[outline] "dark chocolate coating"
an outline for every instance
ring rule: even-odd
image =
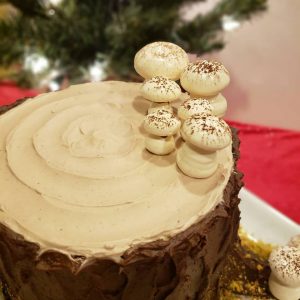
[[[239,142],[236,130],[232,128],[233,140],[233,152],[235,163],[235,167],[224,191],[223,197],[224,201],[197,223],[166,241],[159,240],[129,249],[123,254],[121,262],[117,263],[109,259],[96,259],[90,260],[86,263],[86,257],[77,256],[69,257],[57,251],[48,251],[39,256],[39,245],[28,241],[2,224],[0,224],[0,276],[5,292],[7,300],[148,300],[169,300],[218,299],[218,284],[220,275],[223,269],[226,257],[238,239],[238,231],[240,217],[238,192],[242,186],[242,174],[237,171],[236,162],[239,157]],[[6,111],[15,105],[0,108],[0,114]]]

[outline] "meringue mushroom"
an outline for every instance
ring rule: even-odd
[[[191,177],[198,178],[205,178],[211,176],[216,170],[218,166],[217,157],[217,151],[226,147],[231,143],[231,131],[226,122],[214,116],[206,115],[194,115],[186,120],[183,124],[181,131],[181,135],[185,141],[177,153],[177,164],[183,173]]]
[[[180,97],[181,93],[181,89],[179,85],[174,81],[173,81],[161,76],[156,76],[150,79],[145,80],[141,87],[141,95],[146,99],[153,102],[151,107],[149,108],[148,113],[154,112],[156,110],[162,108],[173,112],[172,108],[169,105],[169,103],[175,101]]]
[[[173,114],[166,110],[161,109],[149,114],[145,117],[144,124],[144,128],[149,135],[146,138],[145,145],[147,150],[155,154],[160,155],[165,155],[171,153],[175,148],[175,141],[173,135],[177,133],[180,129],[181,123]]]
[[[169,79],[174,80],[178,80],[181,74],[189,62],[187,53],[180,47],[172,43],[166,42],[155,42],[149,44],[145,46],[136,53],[134,60],[134,67],[137,73],[146,79],[151,78],[155,76],[163,76]]]
[[[300,249],[295,247],[284,246],[273,250],[269,258],[269,261],[271,269],[271,275],[269,279],[269,286],[270,290],[274,296],[280,300],[300,300]]]
[[[189,64],[185,69],[181,75],[180,80],[182,87],[192,95],[197,96],[208,97],[215,96],[229,84],[230,80],[229,74],[227,70],[224,65],[218,62],[214,61],[201,60]]]
[[[181,89],[179,85],[174,81],[166,78],[162,76],[156,76],[152,78],[151,79],[145,80],[141,87],[141,93],[144,98],[153,102],[171,102],[176,100],[180,97],[181,93]]]
[[[183,121],[196,114],[204,114],[211,115],[213,110],[213,108],[209,101],[205,99],[201,98],[193,98],[187,100],[180,105],[178,109],[178,117]]]

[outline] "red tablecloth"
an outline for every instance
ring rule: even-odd
[[[236,122],[229,123],[240,130],[239,134],[241,141],[241,158],[239,164],[239,168],[245,175],[244,180],[247,188],[262,198],[283,213],[300,224],[300,132],[279,129],[240,123]],[[31,90],[23,90],[11,84],[2,84],[0,87],[0,105],[11,103],[20,98],[33,96],[38,92]]]

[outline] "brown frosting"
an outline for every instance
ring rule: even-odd
[[[160,238],[151,242],[139,243],[131,247],[121,255],[119,261],[111,257],[90,256],[74,254],[67,254],[55,249],[45,249],[41,252],[41,245],[27,240],[21,235],[2,223],[0,227],[0,276],[10,299],[33,300],[49,299],[54,300],[135,300],[162,299],[166,300],[177,299],[216,299],[218,281],[225,257],[237,238],[237,230],[239,222],[238,193],[242,185],[241,180],[241,174],[234,168],[223,190],[223,201],[219,202],[197,221],[183,230],[176,232],[169,238]],[[233,130],[233,154],[235,162],[239,156],[238,147],[238,141],[235,130]],[[6,111],[11,107],[6,107],[1,111]]]

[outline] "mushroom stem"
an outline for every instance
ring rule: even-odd
[[[217,151],[206,151],[198,148],[187,142],[185,142],[182,146],[177,153],[177,163],[182,172],[191,177],[198,178],[206,178],[212,175],[216,170],[218,166],[217,159]]]
[[[148,114],[153,113],[160,109],[163,109],[170,112],[171,113],[173,113],[173,108],[171,107],[169,102],[163,102],[159,103],[155,102],[152,102],[152,103],[148,110]]]
[[[273,273],[271,273],[271,275],[269,279],[269,287],[271,292],[274,296],[280,300],[299,300],[300,296],[300,287],[293,287],[286,285],[282,283],[277,279]]]
[[[175,141],[173,136],[161,137],[150,134],[146,137],[145,141],[145,145],[146,149],[152,153],[159,155],[166,155],[172,152],[175,148]]]

